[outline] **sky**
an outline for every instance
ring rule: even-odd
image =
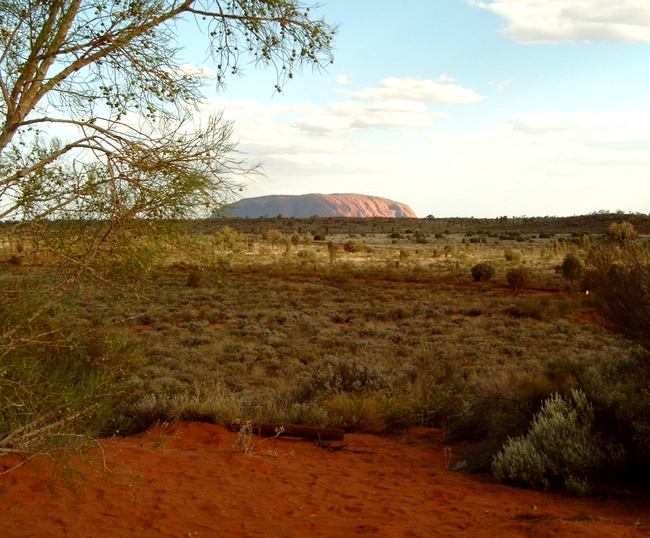
[[[244,76],[232,78],[221,92],[208,79],[200,109],[201,115],[223,110],[224,116],[234,121],[233,139],[250,163],[262,163],[263,174],[246,183],[244,198],[274,194],[357,193],[384,197],[407,204],[421,217],[569,216],[603,210],[650,213],[650,3],[646,0],[413,0],[326,0],[314,13],[340,26],[335,42],[334,63],[321,73],[308,70],[287,83],[280,94],[274,92],[275,72],[244,64]],[[205,42],[183,29],[181,36],[187,63],[209,69]]]

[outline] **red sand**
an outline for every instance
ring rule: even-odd
[[[465,535],[474,537],[547,536],[613,537],[650,536],[650,497],[593,498],[579,499],[498,485],[489,477],[446,471],[443,447],[417,438],[426,431],[413,429],[407,438],[384,438],[367,435],[346,435],[346,450],[330,452],[303,440],[253,438],[257,443],[252,456],[232,452],[236,435],[219,426],[196,423],[179,423],[167,428],[158,428],[130,438],[103,439],[108,473],[104,472],[100,450],[91,448],[77,460],[76,468],[84,473],[64,480],[52,474],[50,460],[41,456],[0,477],[0,536],[4,538],[65,536],[74,538],[165,537],[222,537],[255,536],[274,537],[307,536],[340,537],[363,535],[419,537]],[[20,461],[13,456],[0,458],[0,473]]]

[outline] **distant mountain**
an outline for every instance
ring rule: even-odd
[[[273,217],[280,215],[285,217],[306,218],[313,216],[326,217],[378,217],[401,218],[417,218],[416,214],[408,205],[380,197],[356,194],[308,194],[304,195],[273,195],[244,199],[225,207],[226,216],[255,218],[264,216]]]

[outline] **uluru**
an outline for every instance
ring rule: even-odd
[[[417,218],[416,214],[408,205],[385,198],[375,196],[347,193],[349,194],[316,194],[294,195],[270,195],[243,199],[226,207],[225,211],[228,216],[245,218],[272,217],[280,215],[285,217],[306,218],[314,216],[325,217],[362,217]]]

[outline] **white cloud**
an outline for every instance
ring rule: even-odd
[[[309,115],[300,117],[291,121],[289,124],[306,133],[322,135],[341,135],[348,134],[351,129],[351,123],[347,118],[334,116],[323,111],[323,113],[318,115]]]
[[[497,88],[497,91],[500,93],[504,92],[507,87],[510,83],[510,81],[509,79],[500,83]]]
[[[427,104],[433,102],[458,104],[476,102],[484,98],[472,90],[450,83],[454,79],[442,74],[440,80],[447,82],[443,84],[430,80],[406,78],[405,79],[391,78],[382,79],[378,86],[365,88],[359,91],[337,90],[337,93],[349,96],[348,101],[331,103],[323,107],[313,107],[308,112],[305,108],[301,116],[291,121],[291,125],[307,133],[325,135],[344,135],[366,128],[391,128],[395,127],[411,129],[432,126],[435,117],[447,116],[447,114],[430,111]],[[293,112],[299,112],[295,107]]]
[[[397,100],[375,101],[371,103],[351,100],[343,103],[332,103],[328,107],[331,112],[342,118],[347,118],[352,128],[360,128],[369,126],[380,127],[405,127],[430,126],[433,120],[433,115],[429,113],[426,105],[417,101]]]
[[[505,18],[507,22],[501,30],[501,34],[521,43],[548,42],[546,43],[607,41],[616,42],[650,42],[650,3],[646,0],[495,0],[488,2],[469,0],[470,4],[486,9]]]
[[[278,142],[279,133],[292,129],[290,136],[297,136],[301,133],[308,136],[341,137],[363,130],[376,128],[387,129],[393,128],[412,129],[428,127],[432,125],[436,117],[447,117],[446,113],[429,110],[428,102],[460,103],[474,102],[484,98],[473,91],[454,84],[439,84],[430,80],[389,78],[381,81],[378,86],[356,91],[338,89],[334,92],[347,97],[346,101],[335,101],[325,105],[309,103],[278,103],[271,105],[263,105],[253,100],[243,100],[228,102],[216,98],[204,101],[204,110],[225,109],[229,117],[238,120],[238,133],[242,123],[250,127],[252,132],[263,132],[273,144]],[[267,121],[272,125],[277,124],[277,128],[266,128]],[[443,80],[453,80],[442,74]]]
[[[396,95],[380,84],[362,98],[354,91],[338,92],[342,96],[324,104],[279,102],[268,105],[250,100],[205,100],[201,114],[217,109],[224,109],[226,117],[235,119],[233,139],[240,142],[238,148],[254,162],[263,161],[265,176],[248,186],[246,196],[280,193],[298,194],[309,192],[365,192],[408,203],[419,215],[454,216],[540,215],[585,213],[605,207],[647,212],[650,193],[650,110],[619,112],[553,112],[520,114],[493,124],[482,123],[471,131],[448,131],[434,121],[441,114],[425,101],[407,97],[422,97],[413,93]]]
[[[510,122],[514,129],[526,134],[551,136],[614,149],[632,149],[647,148],[650,143],[650,111],[626,111],[624,112],[601,112],[597,113],[583,112],[560,113],[556,112],[523,114],[513,117]]]
[[[350,83],[348,76],[344,74],[342,74],[338,76],[336,82],[337,84],[346,85]]]
[[[261,133],[276,145],[281,134],[289,130],[296,136],[301,133],[311,136],[346,136],[363,129],[372,128],[390,128],[395,127],[410,128],[427,127],[432,125],[435,117],[447,117],[445,113],[430,112],[424,103],[404,100],[394,100],[366,102],[357,100],[349,100],[342,102],[336,102],[323,106],[307,103],[301,103],[266,106],[251,101],[236,101],[229,103],[218,100],[212,100],[204,103],[204,110],[213,110],[224,109],[228,117],[236,120],[238,128],[243,124],[251,128],[250,132]]]
[[[355,97],[360,99],[391,100],[409,100],[430,103],[434,102],[456,104],[477,102],[485,98],[472,90],[458,85],[449,83],[441,84],[431,80],[407,78],[400,79],[392,77],[390,78],[382,79],[377,87],[372,87],[351,93]]]
[[[599,118],[580,113],[545,117],[535,114],[517,116],[510,121],[496,124],[485,130],[458,134],[429,132],[425,135],[427,142],[412,170],[403,175],[410,179],[400,185],[404,199],[419,214],[479,216],[514,215],[568,215],[586,213],[605,207],[620,207],[627,211],[649,212],[650,186],[646,179],[650,173],[650,148],[647,129],[635,129],[636,122],[630,121],[635,115],[649,116],[650,112],[629,112],[627,122],[623,113],[619,118]],[[522,130],[522,124],[535,131]]]
[[[239,143],[238,149],[246,154],[252,162],[282,159],[281,155],[294,155],[303,154],[324,155],[354,151],[355,145],[344,139],[333,136],[314,136],[323,135],[349,134],[350,130],[350,120],[345,118],[339,119],[329,114],[326,108],[312,103],[281,103],[266,105],[250,100],[226,101],[222,99],[205,99],[201,105],[199,115],[205,117],[216,111],[223,110],[225,119],[234,120],[233,140]]]

